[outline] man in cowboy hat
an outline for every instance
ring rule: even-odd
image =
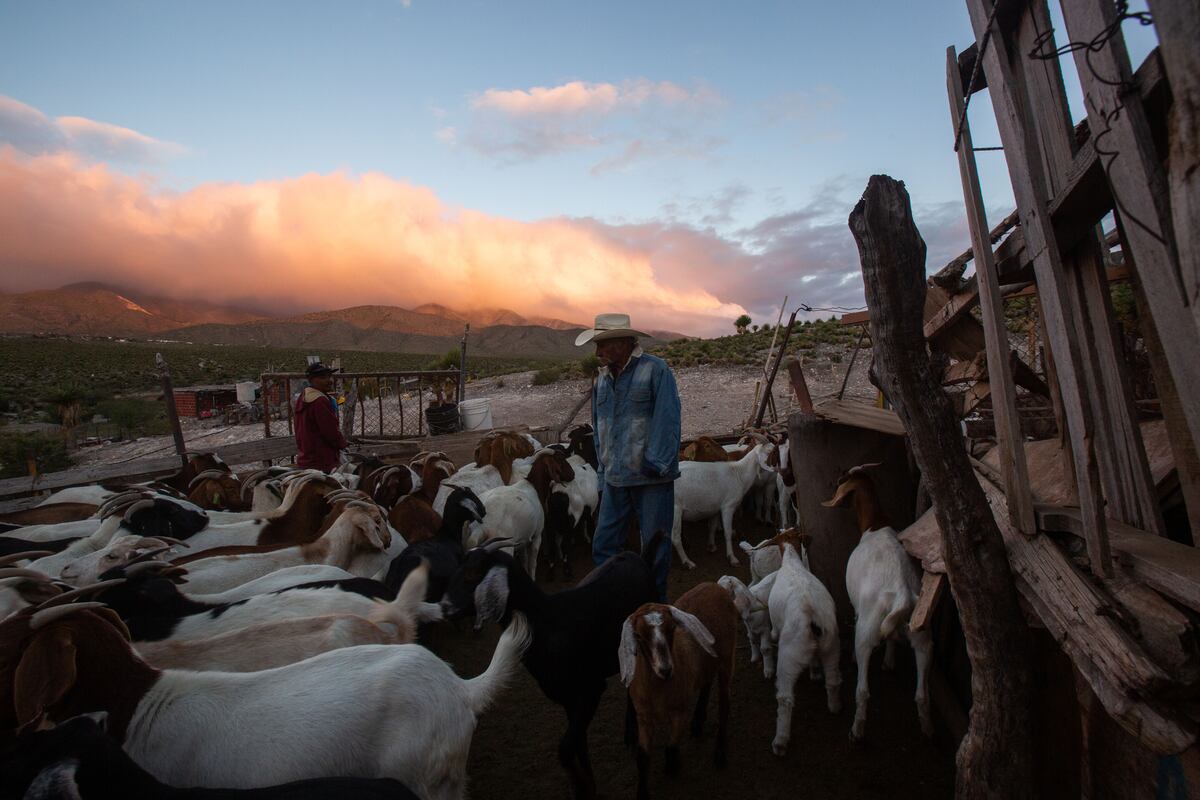
[[[602,495],[593,544],[593,556],[597,566],[623,549],[631,515],[636,513],[644,547],[656,532],[664,532],[654,563],[654,574],[659,601],[666,602],[674,507],[674,481],[679,475],[678,458],[681,436],[681,409],[675,378],[664,360],[643,352],[637,339],[648,335],[632,329],[628,314],[600,314],[595,319],[594,328],[581,333],[576,340],[577,347],[593,341],[601,366],[594,391],[592,417],[599,467],[597,471]]]
[[[295,434],[298,450],[295,463],[302,468],[317,469],[328,473],[340,465],[339,452],[349,446],[340,429],[336,408],[337,400],[328,394],[333,384],[333,374],[338,371],[317,361],[307,367],[306,376],[310,385],[297,397],[294,410]]]

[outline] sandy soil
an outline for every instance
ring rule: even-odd
[[[872,663],[867,741],[853,746],[847,737],[853,716],[855,669],[850,648],[854,632],[842,631],[843,712],[833,716],[826,711],[824,685],[803,678],[797,683],[791,747],[785,757],[776,757],[771,750],[776,714],[774,683],[763,679],[760,664],[749,664],[749,648],[739,626],[729,738],[729,767],[717,772],[711,763],[716,721],[716,701],[714,695],[703,740],[689,740],[682,749],[683,774],[671,780],[664,775],[662,748],[652,754],[651,793],[656,798],[805,798],[809,800],[886,798],[890,800],[947,798],[953,795],[954,772],[953,749],[948,742],[926,740],[920,733],[914,701],[915,669],[910,649],[899,647],[895,672],[882,671],[882,647]],[[469,765],[472,798],[569,798],[569,784],[557,761],[557,744],[567,725],[564,712],[544,697],[526,670],[521,670],[511,686],[482,718],[473,743]],[[628,798],[636,795],[637,771],[633,756],[622,744],[626,692],[615,677],[611,678],[588,737],[600,798]],[[485,669],[499,632],[495,625],[476,635],[466,623],[458,631],[442,625],[429,644],[465,678]],[[673,598],[699,582],[733,572],[748,581],[748,568],[731,569],[722,555],[706,552],[703,529],[685,526],[689,554],[699,564],[695,571],[672,569],[669,592]],[[572,557],[576,575],[582,576],[590,566],[585,542]],[[541,584],[547,592],[568,588],[568,583]],[[757,542],[766,531],[758,526],[750,538]]]
[[[683,437],[727,433],[744,424],[753,412],[757,381],[761,379],[761,368],[745,366],[700,366],[675,370],[681,398]],[[494,425],[500,426],[524,424],[532,427],[559,425],[589,384],[583,380],[566,380],[542,386],[532,386],[533,372],[523,372],[468,383],[467,398],[491,398]],[[264,435],[261,423],[228,427],[218,421],[184,418],[182,424],[189,449],[203,449],[259,439]],[[77,466],[107,464],[172,452],[173,441],[168,435],[81,449],[77,454]],[[829,360],[828,354],[819,353],[805,364],[806,379],[814,402],[837,394],[849,365],[848,353],[840,363]],[[845,396],[870,402],[876,394],[866,377],[867,359],[859,354]],[[794,395],[784,371],[775,380],[773,391],[780,420],[794,407]],[[368,430],[374,427],[374,405],[366,404]],[[587,420],[587,409],[579,412],[578,422]]]

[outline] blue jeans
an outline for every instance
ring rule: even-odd
[[[624,550],[629,528],[630,515],[636,512],[643,548],[655,533],[661,531],[663,536],[654,559],[653,573],[659,602],[667,602],[667,580],[671,558],[671,535],[674,511],[674,481],[661,483],[623,487],[605,484],[592,544],[594,561],[598,565]]]

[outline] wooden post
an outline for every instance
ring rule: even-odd
[[[805,413],[812,414],[814,410],[810,392],[803,372],[803,368],[799,358],[793,356],[788,359],[787,367],[791,384],[796,395],[797,407]]]
[[[988,377],[1004,484],[1013,524],[1026,535],[1036,535],[1036,520],[1016,402],[1016,394],[1009,359],[1010,349],[994,256],[987,237],[988,225],[975,160],[969,123],[966,117],[961,89],[961,80],[955,48],[947,48],[947,82],[952,125],[962,120],[958,160],[974,256],[985,336]]]
[[[1200,387],[1200,358],[1196,358],[1196,343],[1200,336],[1200,305],[1187,295],[1187,281],[1181,273],[1166,178],[1159,159],[1139,93],[1128,89],[1133,85],[1132,72],[1120,26],[1100,49],[1082,48],[1074,53],[1094,136],[1104,134],[1104,151],[1118,154],[1101,159],[1114,198],[1123,217],[1126,248],[1132,253],[1166,356],[1178,386]],[[1115,22],[1115,7],[1104,0],[1064,0],[1061,7],[1070,40],[1089,42]],[[1189,391],[1180,396],[1193,441],[1200,442],[1200,393]]]
[[[176,452],[179,456],[183,466],[187,466],[188,458],[182,430],[175,401],[169,365],[160,353],[156,353],[155,362],[161,379],[168,420],[171,427]]]
[[[1077,481],[1079,502],[1089,530],[1088,552],[1092,567],[1099,574],[1111,577],[1112,567],[1095,450],[1095,424],[1089,403],[1085,402],[1083,380],[1084,362],[1069,294],[1072,290],[1064,270],[1056,235],[1046,213],[1050,197],[1045,177],[1042,148],[1035,121],[1019,70],[1015,67],[1002,31],[998,27],[988,28],[992,8],[988,0],[966,0],[978,42],[989,36],[994,39],[983,55],[983,63],[1019,211],[1027,252],[1032,253],[1043,317],[1056,362]]]
[[[560,441],[563,431],[570,426],[584,406],[588,404],[593,396],[594,384],[587,388],[583,393],[559,426],[555,430],[555,441]]]
[[[852,356],[843,379],[841,386],[837,395],[839,401],[843,399],[850,377],[863,341],[868,329],[867,325],[863,324],[860,331],[860,335],[852,352]]]
[[[465,323],[464,332],[460,347],[460,365],[458,385],[456,395],[456,402],[461,403],[465,398],[466,365],[467,342],[469,333],[470,323]]]
[[[915,458],[925,479],[940,528],[944,556],[971,663],[973,698],[969,729],[957,754],[956,798],[1018,798],[1034,796],[1031,705],[1030,640],[999,528],[968,460],[960,429],[928,357],[922,323],[926,247],[913,222],[909,197],[902,184],[886,176],[875,175],[850,216],[849,226],[859,248],[876,364],[883,386],[907,429]]]
[[[753,422],[753,427],[760,427],[764,416],[768,398],[771,394],[772,386],[778,371],[784,353],[791,335],[791,330],[796,318],[796,312],[793,312],[790,317],[788,328],[785,332],[778,352],[774,360],[769,374],[766,379]]]
[[[1148,0],[1173,98],[1173,106],[1168,122],[1168,185],[1185,298],[1200,326],[1200,47],[1200,5],[1193,0]]]

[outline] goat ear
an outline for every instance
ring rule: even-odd
[[[42,769],[31,783],[24,797],[28,800],[82,800],[82,795],[78,784],[77,773],[80,763],[77,758],[66,758],[58,761]]]
[[[717,657],[715,649],[715,639],[701,621],[693,615],[671,606],[671,612],[677,623],[690,633],[696,641],[710,656]]]
[[[507,568],[497,566],[490,569],[475,589],[474,598],[476,613],[475,629],[479,630],[487,621],[500,621],[506,612],[509,592]]]
[[[752,598],[748,590],[744,585],[740,583],[733,583],[728,587],[732,601],[740,616],[744,619],[750,613],[752,602]]]
[[[627,618],[623,624],[618,654],[620,669],[620,676],[623,684],[627,687],[631,684],[636,670],[637,652],[636,640],[631,619]]]
[[[48,708],[62,699],[73,686],[76,680],[76,651],[70,631],[61,626],[34,638],[23,654],[14,675],[14,703],[18,725],[23,726],[44,716]]]
[[[845,504],[849,496],[854,492],[853,481],[843,481],[838,487],[834,497],[821,503],[822,506],[830,508],[841,506]]]

